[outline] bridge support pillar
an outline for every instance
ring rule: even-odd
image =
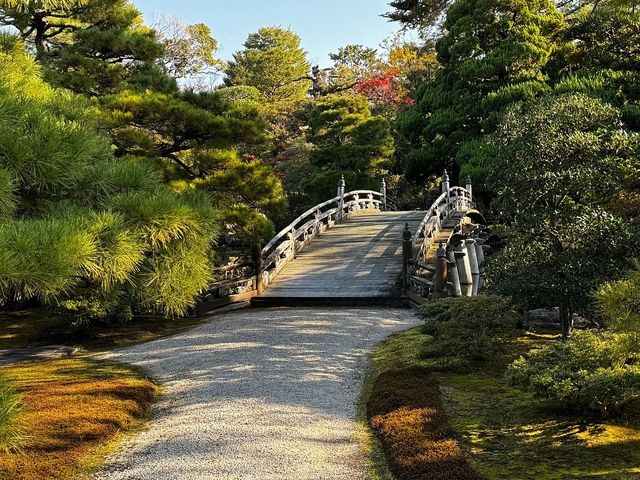
[[[477,241],[475,246],[476,250],[476,254],[479,266],[483,264],[485,260],[485,254],[482,241]]]
[[[462,296],[473,296],[473,278],[470,261],[465,242],[463,240],[458,243],[455,250],[455,254],[461,289]]]
[[[482,241],[477,241],[475,246],[476,250],[476,254],[479,267],[480,266],[485,262],[485,255],[484,246]],[[478,287],[481,289],[484,283],[484,279],[481,271],[480,273],[479,279],[479,283]]]
[[[434,290],[433,294],[434,298],[442,298],[447,296],[448,292],[448,268],[447,253],[442,243],[439,243],[439,247],[437,251],[436,269],[434,283]]]
[[[450,285],[449,294],[451,296],[458,297],[462,296],[460,281],[455,255],[453,248],[449,247],[447,250],[448,274],[448,280]]]
[[[478,292],[480,284],[480,273],[478,261],[476,251],[476,239],[467,239],[465,242],[468,254],[471,269],[472,277],[472,295],[476,296]]]
[[[254,263],[254,267],[256,280],[256,288],[258,295],[262,295],[265,291],[263,275],[262,254],[262,244],[258,243],[254,245],[252,252],[252,259]]]

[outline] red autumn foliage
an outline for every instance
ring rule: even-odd
[[[424,369],[415,368],[402,371],[392,371],[381,374],[375,381],[371,398],[367,405],[367,416],[372,427],[381,441],[391,470],[397,478],[405,480],[483,480],[483,476],[474,471],[467,462],[444,413],[437,382],[431,373]]]
[[[398,88],[398,83],[401,72],[399,69],[389,69],[386,73],[372,77],[373,78],[360,82],[353,87],[355,91],[363,95],[372,102],[379,103],[383,103],[394,107],[414,105],[415,100],[401,93]]]

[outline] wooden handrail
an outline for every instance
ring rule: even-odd
[[[266,288],[282,269],[288,263],[306,246],[308,242],[327,229],[347,218],[352,212],[368,209],[384,209],[386,199],[386,209],[397,210],[396,205],[382,192],[367,190],[354,190],[335,197],[317,205],[306,211],[278,233],[265,247],[258,251],[250,263],[245,256],[216,269],[216,273],[223,277],[210,285],[208,290],[200,296],[203,303],[211,303],[211,299],[234,298],[247,298]]]
[[[354,190],[326,201],[306,211],[278,233],[262,250],[262,281],[266,288],[287,263],[293,259],[296,253],[302,250],[308,242],[327,229],[338,223],[351,213],[355,211],[370,209],[382,209],[384,202],[384,194],[373,190]],[[387,207],[395,208],[395,204],[387,199]]]
[[[322,209],[334,204],[338,207],[341,198],[337,196],[313,207],[302,214],[285,227],[263,248],[262,252],[263,256],[267,255],[276,244],[296,228],[304,220],[312,216],[315,216],[316,212],[323,213]],[[382,193],[370,190],[355,190],[344,194],[345,201],[350,197],[358,195],[366,195],[370,194],[380,198],[376,203],[382,203]],[[388,202],[394,206],[396,205],[392,202]]]
[[[446,222],[451,215],[467,211],[474,206],[471,193],[466,188],[460,187],[450,187],[448,191],[444,192],[435,200],[417,229],[412,242],[414,263],[421,263],[426,261],[426,256],[441,229],[442,225]]]

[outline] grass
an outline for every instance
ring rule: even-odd
[[[15,480],[31,480],[38,479],[65,480],[74,478],[91,471],[99,465],[107,454],[111,452],[124,434],[138,430],[148,416],[150,407],[159,390],[157,385],[138,370],[121,364],[80,358],[13,365],[0,368],[0,374],[10,382],[18,392],[22,400],[22,418],[26,440],[22,452],[0,453],[0,477]]]
[[[375,412],[370,412],[369,418],[380,438],[368,439],[375,479],[385,480],[393,478],[389,466],[400,479],[424,478],[457,480],[465,477],[459,472],[450,471],[446,476],[433,475],[421,477],[409,469],[400,472],[399,467],[415,465],[421,453],[413,447],[421,443],[423,450],[431,450],[425,457],[437,458],[438,451],[454,455],[456,446],[445,442],[454,440],[463,453],[468,463],[480,476],[491,480],[506,479],[532,480],[583,479],[628,480],[640,477],[640,412],[630,412],[627,417],[618,421],[600,421],[577,416],[557,409],[554,405],[508,385],[503,378],[504,366],[497,362],[489,367],[462,374],[432,372],[433,360],[423,358],[422,351],[434,340],[423,332],[423,327],[417,327],[394,335],[380,345],[372,356],[372,365],[363,390],[362,402],[385,404],[392,414],[386,413],[385,424],[376,423]],[[527,334],[518,340],[517,351],[525,350],[556,336]],[[439,403],[434,397],[434,390],[439,388]],[[364,407],[361,401],[359,416],[361,420]],[[406,445],[392,445],[403,440]],[[442,450],[442,440],[448,448]],[[446,456],[435,461],[446,460]]]
[[[71,327],[68,319],[53,315],[45,308],[35,308],[21,311],[0,313],[0,350],[16,348],[36,347],[55,344],[78,345],[90,350],[95,350],[119,347],[150,341],[155,339],[180,333],[201,323],[203,318],[189,317],[185,318],[165,319],[161,317],[137,317],[132,322],[120,325],[111,325],[89,329],[79,329]]]
[[[23,445],[25,438],[23,431],[24,426],[21,417],[22,407],[21,398],[8,382],[4,378],[0,377],[0,452],[7,452],[20,451]]]
[[[637,417],[617,422],[595,421],[559,411],[552,405],[508,385],[501,376],[474,373],[465,375],[440,375],[439,380],[448,416],[462,443],[474,468],[490,479],[548,480],[563,479],[592,479],[625,480],[640,477],[640,423]]]

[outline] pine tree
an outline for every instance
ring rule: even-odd
[[[533,97],[547,89],[543,70],[555,48],[554,35],[564,19],[550,0],[457,0],[449,9],[445,23],[446,33],[437,43],[438,60],[442,67],[433,81],[425,83],[418,91],[416,104],[399,117],[398,127],[415,148],[407,160],[407,175],[411,178],[423,178],[446,167],[459,171],[458,150],[466,143],[494,128],[499,117],[497,113],[507,104],[520,99]]]
[[[43,81],[41,69],[15,36],[1,34],[0,41],[0,213],[4,218],[0,226],[0,301],[5,302],[36,297],[46,303],[79,311],[84,318],[122,316],[127,311],[184,314],[211,279],[211,249],[219,231],[218,215],[204,192],[177,193],[165,185],[160,170],[130,157],[114,158],[109,138],[99,132],[95,107],[84,98],[64,90],[53,88]]]
[[[244,49],[237,52],[225,71],[226,75],[225,82],[228,86],[238,86],[242,85],[255,87],[262,93],[269,102],[295,103],[306,98],[311,85],[310,81],[306,78],[311,66],[306,57],[306,52],[301,48],[299,36],[290,30],[277,27],[265,27],[260,29],[255,33],[250,34],[244,45]]]

